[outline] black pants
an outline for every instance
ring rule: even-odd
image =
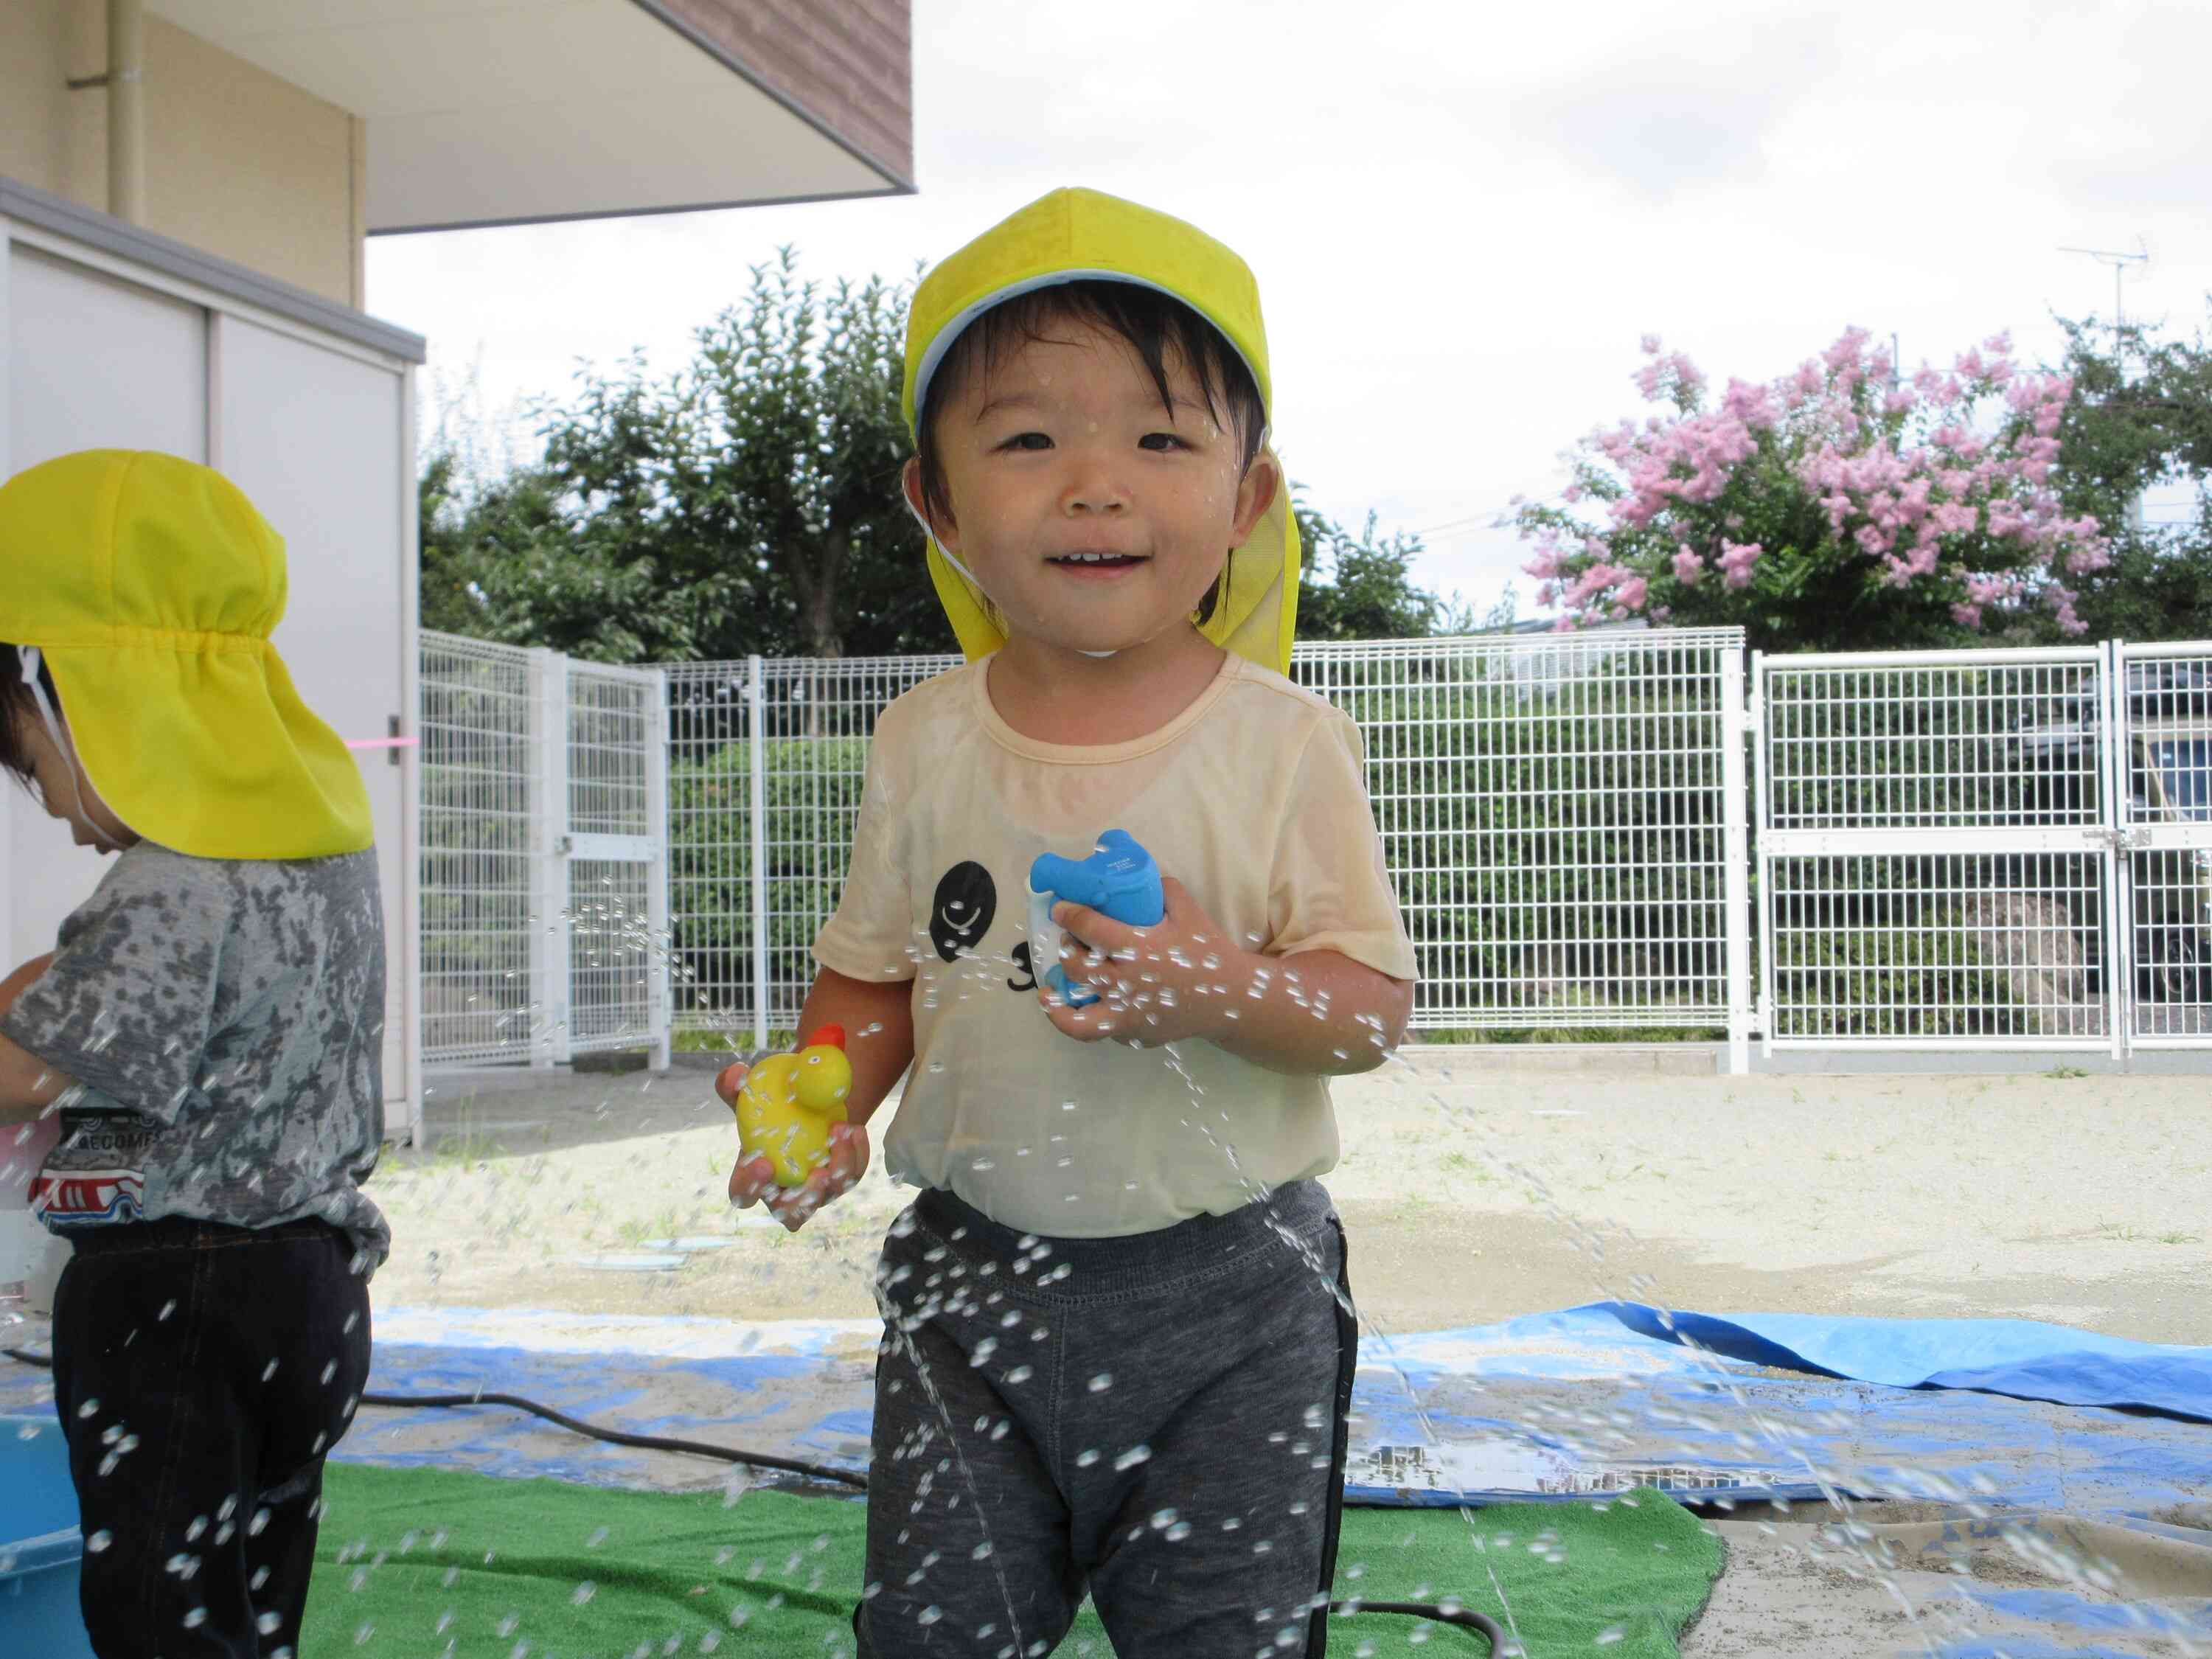
[[[877,1279],[887,1331],[878,1358],[869,1493],[867,1566],[854,1628],[862,1659],[1020,1659],[1058,1645],[1086,1589],[1121,1659],[1322,1659],[1339,1537],[1348,1413],[1358,1350],[1342,1232],[1325,1190],[1308,1181],[1290,1183],[1241,1211],[1127,1237],[1047,1240],[1001,1228],[950,1194],[927,1190],[890,1229]]]
[[[325,1455],[349,1425],[369,1370],[370,1320],[366,1278],[353,1269],[354,1246],[341,1231],[317,1220],[254,1230],[170,1218],[102,1230],[79,1238],[57,1290],[53,1332],[55,1387],[86,1539],[81,1601],[93,1650],[104,1659],[288,1659],[297,1651],[318,1528]]]

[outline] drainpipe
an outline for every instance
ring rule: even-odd
[[[108,211],[126,222],[143,225],[145,218],[143,76],[143,0],[107,0],[107,131]]]

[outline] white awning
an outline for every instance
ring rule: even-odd
[[[909,192],[909,183],[679,21],[675,9],[648,0],[147,0],[149,11],[368,122],[367,227],[371,234]]]

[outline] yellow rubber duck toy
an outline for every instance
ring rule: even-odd
[[[846,1121],[845,1103],[854,1081],[842,1027],[830,1024],[817,1029],[799,1052],[768,1055],[748,1071],[733,1106],[743,1156],[747,1162],[763,1157],[773,1165],[777,1185],[789,1189],[804,1186],[811,1171],[827,1164],[830,1125]]]

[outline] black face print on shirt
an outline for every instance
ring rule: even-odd
[[[963,861],[949,870],[938,884],[930,915],[930,932],[933,943],[941,957],[948,963],[957,960],[963,951],[978,949],[996,914],[996,888],[986,866],[975,861]]]

